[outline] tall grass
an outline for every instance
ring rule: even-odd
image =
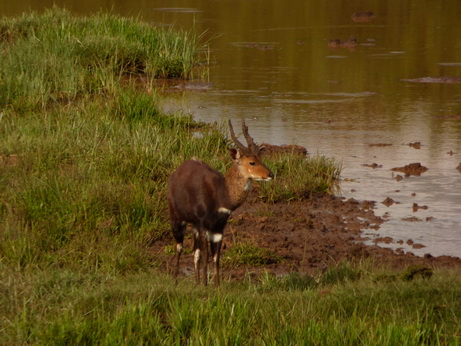
[[[35,114],[21,117],[12,112],[5,113],[0,128],[0,151],[4,160],[0,182],[1,219],[0,228],[2,239],[0,246],[0,257],[19,267],[45,262],[60,265],[84,265],[88,268],[105,265],[107,261],[116,261],[110,265],[120,266],[118,258],[131,257],[125,261],[139,263],[135,258],[141,254],[132,246],[147,244],[161,236],[168,228],[165,194],[165,186],[168,175],[184,160],[194,156],[203,158],[216,167],[223,169],[225,164],[219,160],[220,153],[225,151],[226,141],[219,129],[198,129],[186,119],[161,115],[147,107],[138,106],[154,101],[147,94],[129,92],[102,106],[99,102],[89,101],[80,107],[48,111],[45,115]],[[103,261],[95,257],[102,251],[113,252]],[[120,255],[113,251],[119,247],[110,247],[109,240],[120,243]],[[194,135],[197,130],[203,131],[200,136]]]
[[[227,142],[220,130],[203,128],[201,137],[193,134],[201,127],[187,117],[166,115],[159,112],[155,93],[132,89],[126,80],[131,75],[143,74],[151,78],[192,77],[201,58],[203,44],[195,33],[160,29],[140,21],[103,13],[88,17],[75,17],[68,11],[55,8],[42,13],[28,13],[16,18],[2,18],[0,22],[0,167],[0,256],[2,263],[17,268],[57,266],[62,267],[121,272],[145,268],[155,261],[148,254],[147,245],[161,236],[168,228],[164,199],[166,178],[180,162],[193,156],[204,157],[219,168],[225,166],[217,158]]]
[[[55,8],[40,14],[32,12],[17,18],[1,18],[0,23],[0,51],[7,53],[0,55],[0,107],[8,106],[23,109],[38,107],[45,108],[51,103],[71,102],[88,95],[112,95],[118,87],[121,80],[132,74],[142,73],[151,77],[168,78],[189,78],[193,76],[197,65],[205,58],[204,43],[200,43],[202,38],[193,32],[180,32],[169,29],[158,28],[140,21],[103,13],[89,17],[76,17],[66,10]]]

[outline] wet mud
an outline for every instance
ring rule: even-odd
[[[371,163],[373,164],[362,164],[362,166],[367,167],[373,168],[374,169],[378,168],[382,168],[382,165],[375,163]]]
[[[351,37],[348,39],[344,40],[336,38],[334,39],[330,39],[328,43],[328,47],[332,49],[345,48],[353,51],[358,44],[357,40],[355,37]]]
[[[392,198],[388,197],[386,199],[381,202],[384,205],[388,207],[394,204],[395,203],[399,204],[399,202],[394,201]]]
[[[266,143],[262,143],[261,146],[262,147],[264,151],[263,150],[264,155],[271,155],[278,154],[293,153],[301,155],[305,155],[304,156],[308,154],[308,152],[306,148],[298,145],[274,145]]]
[[[320,196],[299,202],[264,204],[257,198],[257,191],[252,191],[247,203],[233,213],[226,228],[223,240],[222,267],[223,278],[229,280],[239,280],[249,275],[258,275],[267,272],[277,275],[282,275],[294,272],[311,275],[322,272],[344,260],[358,262],[364,259],[369,260],[375,264],[393,270],[402,271],[410,266],[419,265],[434,268],[443,267],[461,269],[461,258],[446,256],[435,257],[429,254],[421,257],[402,249],[421,249],[424,245],[414,243],[411,239],[406,241],[378,236],[379,227],[386,220],[374,214],[375,202],[370,201],[361,201],[334,196]],[[277,259],[265,265],[242,264],[238,265],[226,260],[226,252],[230,252],[232,248],[242,243],[249,244],[266,250],[273,254],[273,258]],[[173,260],[172,251],[166,251],[174,242],[171,235],[167,234],[164,238],[154,244],[152,249],[157,255],[164,270],[170,273]],[[192,238],[190,233],[185,242],[185,249],[190,249],[181,258],[181,272],[183,276],[192,277],[193,271]],[[403,245],[395,250],[378,246],[380,243]],[[419,218],[414,217],[407,222],[423,222]]]
[[[359,23],[371,22],[374,18],[374,13],[371,11],[366,10],[364,11],[358,11],[352,14],[351,17],[351,18],[354,22]]]
[[[400,167],[395,167],[390,170],[404,173],[406,177],[408,177],[412,175],[416,176],[420,176],[420,175],[428,170],[428,168],[424,166],[419,163],[413,163]]]

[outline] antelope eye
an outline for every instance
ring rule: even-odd
[[[253,162],[249,162],[249,163],[251,166],[255,166],[256,163],[252,161]]]

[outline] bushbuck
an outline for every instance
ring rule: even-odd
[[[241,205],[247,197],[253,180],[264,181],[272,180],[274,175],[262,162],[260,156],[262,148],[256,144],[248,132],[248,128],[243,120],[242,127],[248,146],[243,145],[236,137],[230,119],[229,128],[232,139],[237,148],[229,148],[230,154],[233,161],[232,165],[225,176],[202,161],[195,159],[185,161],[174,171],[170,177],[168,185],[168,200],[172,230],[176,243],[176,260],[174,272],[174,276],[178,277],[180,258],[183,248],[184,235],[187,223],[191,223],[194,234],[194,262],[196,282],[200,283],[201,270],[203,267],[203,283],[207,286],[209,253],[208,246],[209,245],[214,264],[213,280],[216,286],[220,284],[220,255],[224,229],[231,213]]]

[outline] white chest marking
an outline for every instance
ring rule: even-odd
[[[223,236],[221,233],[214,233],[208,232],[207,234],[209,241],[214,242],[212,243],[217,243],[221,241]]]
[[[223,207],[220,207],[218,210],[219,213],[231,214],[231,210],[228,209]]]

